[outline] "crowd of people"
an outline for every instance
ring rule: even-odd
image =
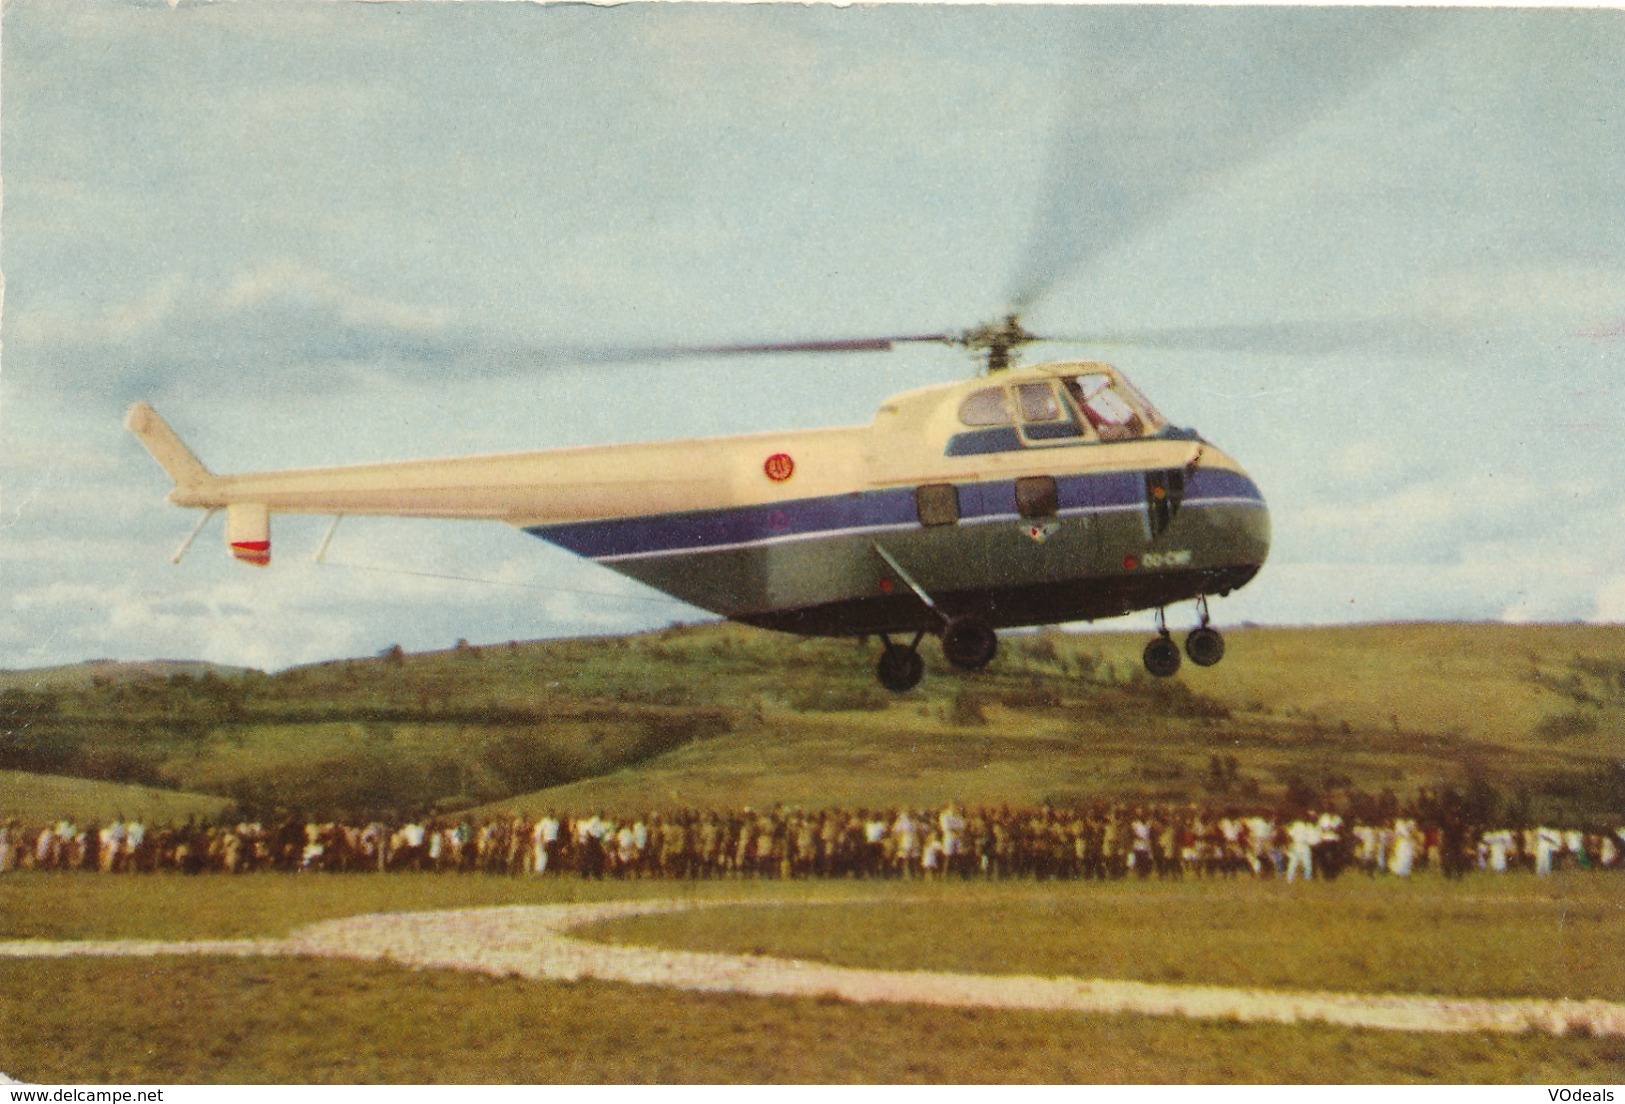
[[[403,823],[312,821],[295,816],[231,823],[150,826],[122,815],[105,824],[26,825],[15,819],[0,824],[0,874],[17,869],[193,873],[424,871],[597,878],[1018,878],[1095,879],[1204,877],[1335,878],[1346,871],[1403,878],[1429,868],[1455,878],[1471,871],[1552,873],[1562,869],[1625,870],[1625,825],[1607,831],[1537,826],[1514,828],[1471,824],[1461,817],[1400,815],[1379,823],[1357,823],[1331,811],[1282,815],[1263,809],[1210,811],[1194,806],[997,807],[964,809],[952,802],[938,809],[873,808],[687,810],[623,817],[558,813],[412,819]]]

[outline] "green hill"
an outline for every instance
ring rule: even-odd
[[[1143,633],[1010,634],[989,670],[972,675],[950,673],[928,642],[929,676],[917,691],[894,697],[874,684],[874,644],[794,638],[730,625],[685,626],[632,637],[520,643],[334,662],[280,672],[184,673],[0,691],[0,768],[151,785],[231,798],[251,812],[284,809],[348,816],[489,807],[642,809],[697,804],[1063,801],[1095,797],[1235,803],[1336,793],[1343,800],[1411,799],[1421,787],[1470,786],[1507,816],[1617,817],[1625,814],[1625,632],[1616,626],[1410,625],[1232,630],[1225,663],[1158,682],[1140,669]]]
[[[97,659],[71,664],[34,668],[0,670],[0,693],[7,690],[76,689],[101,683],[140,681],[166,678],[177,675],[196,678],[209,674],[223,678],[238,677],[249,672],[248,668],[224,666],[201,661],[183,660],[124,661],[109,659]]]
[[[1245,629],[1230,633],[1230,656],[1222,665],[1157,684],[1139,670],[1143,635],[1042,633],[1008,638],[992,670],[972,677],[933,673],[921,691],[878,709],[862,708],[868,656],[799,656],[782,667],[783,690],[758,693],[757,722],[642,764],[510,802],[506,806],[623,809],[694,804],[940,801],[953,796],[970,803],[1064,801],[1098,797],[1233,804],[1281,799],[1290,786],[1305,795],[1361,793],[1409,800],[1421,787],[1473,787],[1496,798],[1503,816],[1625,816],[1625,632],[1613,627],[1418,624],[1323,629]],[[715,677],[713,656],[755,648],[742,637],[696,635],[667,642],[670,657],[684,656],[699,681]]]
[[[182,822],[190,818],[214,819],[228,812],[233,802],[224,798],[142,786],[0,770],[0,819],[15,817],[26,823],[45,823],[66,815],[87,823],[121,817],[134,818],[153,823]]]

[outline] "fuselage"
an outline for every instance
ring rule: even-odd
[[[1258,488],[1235,461],[1191,431],[1173,428],[1112,366],[1061,361],[895,395],[866,426],[222,476],[208,473],[147,407],[133,409],[128,422],[177,480],[171,502],[228,511],[228,544],[247,563],[269,562],[269,517],[277,512],[499,519],[698,607],[754,625],[819,636],[933,630],[947,619],[974,616],[998,627],[1096,619],[1231,590],[1249,581],[1266,559],[1270,536],[1268,512]]]

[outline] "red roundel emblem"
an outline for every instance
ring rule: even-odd
[[[795,465],[791,456],[786,453],[776,453],[767,458],[764,464],[764,471],[768,478],[776,482],[782,482],[788,480],[793,474]]]

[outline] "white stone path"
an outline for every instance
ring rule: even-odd
[[[1625,1035],[1625,1004],[1600,1000],[1474,999],[1402,995],[1281,991],[1070,978],[859,969],[769,956],[703,953],[599,943],[571,937],[569,930],[603,920],[705,907],[771,904],[766,902],[717,901],[711,902],[644,901],[544,906],[523,906],[366,915],[316,923],[283,940],[208,941],[0,942],[0,957],[204,955],[292,955],[387,961],[418,967],[448,968],[550,980],[596,979],[682,989],[766,996],[832,997],[855,1002],[896,1002],[968,1007],[1144,1014],[1284,1023],[1315,1022],[1391,1030],[1441,1032],[1588,1032],[1594,1035]]]

